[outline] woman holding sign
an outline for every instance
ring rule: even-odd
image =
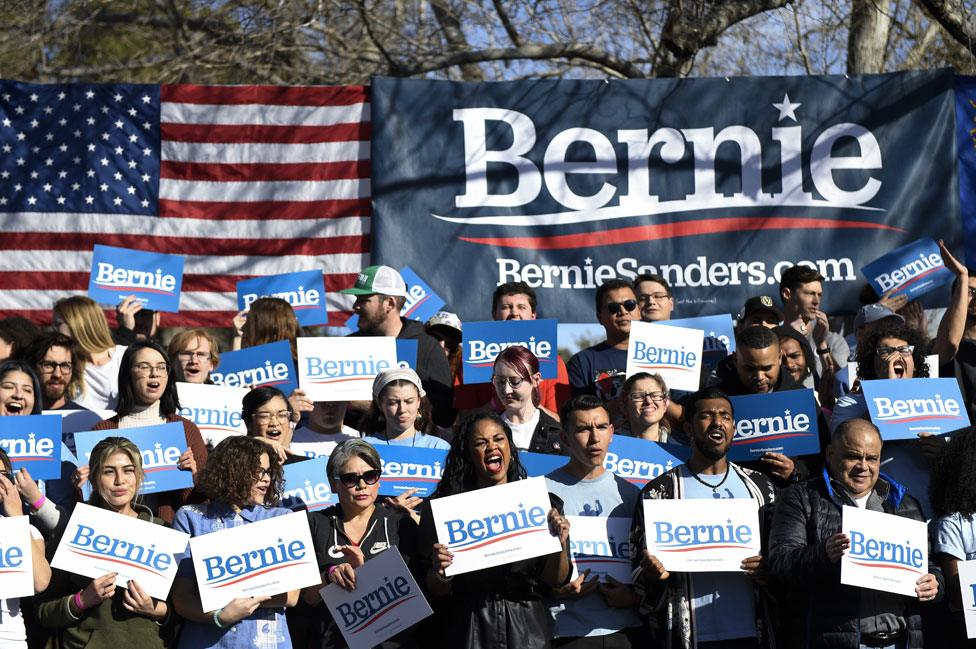
[[[449,443],[429,432],[433,429],[430,403],[422,386],[420,378],[414,370],[407,368],[394,368],[380,373],[375,377],[372,388],[373,400],[364,428],[364,440],[375,446],[386,445],[406,446],[449,450]]]
[[[553,505],[548,514],[550,530],[558,536],[563,548],[561,552],[449,577],[444,572],[453,563],[453,555],[438,541],[429,501],[422,506],[416,567],[422,577],[435,612],[433,629],[437,628],[439,645],[446,649],[510,647],[537,649],[550,647],[550,620],[541,596],[549,589],[568,582],[571,569],[568,550],[569,524],[561,512],[562,502],[550,494]],[[509,483],[526,477],[509,428],[495,412],[482,412],[474,415],[462,424],[446,460],[443,476],[431,500]]]

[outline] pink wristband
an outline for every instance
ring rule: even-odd
[[[332,576],[334,572],[340,566],[336,565],[333,565],[329,567],[327,574],[328,579],[331,583],[333,581]]]
[[[79,611],[84,611],[86,608],[83,603],[81,597],[81,591],[78,591],[73,597],[74,604]]]
[[[38,511],[42,507],[46,500],[46,498],[43,494],[37,501],[31,504],[31,508],[35,511]]]

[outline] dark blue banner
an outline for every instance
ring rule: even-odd
[[[965,244],[965,259],[968,266],[976,266],[976,77],[968,76],[956,76],[955,81],[956,119],[956,142],[958,150],[958,179],[962,221]]]
[[[944,238],[953,250],[962,244],[955,168],[953,74],[948,70],[879,75],[711,79],[595,80],[543,80],[484,83],[375,78],[372,85],[372,167],[374,262],[413,267],[465,321],[489,318],[491,286],[521,280],[538,290],[540,313],[564,322],[592,321],[594,289],[609,278],[657,272],[674,287],[677,318],[739,311],[748,296],[775,292],[781,272],[797,262],[815,267],[825,276],[824,310],[854,309],[864,278],[856,271],[875,258],[920,237]]]

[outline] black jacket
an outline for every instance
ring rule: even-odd
[[[565,454],[565,450],[562,445],[560,438],[561,425],[556,420],[540,408],[540,416],[539,421],[533,433],[528,450],[530,452],[539,453],[554,454],[558,455]]]
[[[825,540],[842,529],[842,505],[855,505],[825,471],[820,477],[795,485],[783,494],[777,505],[770,536],[769,565],[773,577],[789,586],[789,596],[786,601],[783,629],[785,646],[803,648],[855,649],[859,646],[860,634],[858,614],[862,589],[840,584],[840,562],[832,563],[827,557]],[[884,512],[920,521],[924,520],[918,501],[907,493],[901,485],[882,476],[878,480],[874,491],[882,498]],[[920,649],[924,646],[917,599],[891,596],[905,600],[909,649]],[[930,560],[929,572],[934,573],[940,582],[939,599],[945,591],[941,571]]]

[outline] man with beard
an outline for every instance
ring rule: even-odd
[[[734,412],[729,398],[716,388],[707,388],[691,395],[686,402],[686,424],[691,440],[691,456],[687,463],[671,470],[648,483],[641,492],[631,532],[631,547],[643,550],[632,553],[633,583],[639,598],[639,613],[647,620],[653,636],[660,645],[704,649],[770,647],[771,616],[769,610],[765,562],[761,554],[742,561],[740,573],[729,572],[671,573],[646,548],[643,500],[703,498],[712,499],[753,499],[759,511],[763,550],[767,547],[766,529],[775,496],[773,485],[763,475],[736,465],[726,459],[734,431]]]
[[[40,381],[41,385],[44,410],[84,410],[84,407],[72,400],[81,390],[83,371],[78,362],[75,344],[70,338],[56,331],[52,331],[43,334],[32,341],[23,353],[23,358],[35,371]]]

